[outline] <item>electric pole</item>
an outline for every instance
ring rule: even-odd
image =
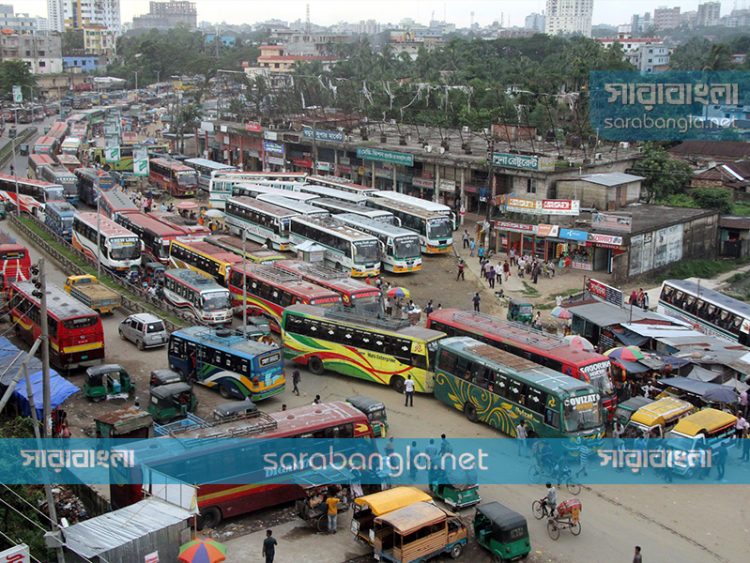
[[[45,263],[44,258],[40,258],[37,265],[32,270],[32,278],[34,286],[33,295],[40,299],[40,323],[41,329],[40,342],[42,362],[43,388],[43,414],[42,435],[48,438],[50,434],[49,427],[51,416],[51,403],[50,380],[49,357],[49,341],[48,326]]]

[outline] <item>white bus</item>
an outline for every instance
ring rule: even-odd
[[[455,214],[451,208],[445,205],[417,197],[411,196],[399,192],[386,190],[376,192],[371,196],[374,198],[383,198],[402,203],[407,204],[415,208],[421,209],[428,212],[445,216],[450,218],[453,226],[454,231],[457,227],[457,223]]]
[[[310,201],[311,205],[325,209],[333,215],[344,213],[354,214],[374,220],[393,225],[400,225],[399,221],[392,213],[366,206],[354,205],[343,201],[326,198],[320,198]]]
[[[290,231],[290,239],[293,245],[298,246],[308,241],[318,244],[326,249],[325,256],[326,260],[343,268],[353,277],[361,277],[376,276],[380,274],[380,245],[377,238],[341,224],[331,217],[294,216],[291,220]]]
[[[299,187],[298,191],[315,195],[321,197],[343,201],[354,205],[365,206],[367,201],[367,196],[317,185],[309,184],[304,184]]]
[[[313,194],[305,193],[301,192],[274,188],[262,185],[250,184],[240,184],[233,187],[233,196],[259,197],[261,195],[272,195],[286,198],[305,203],[320,197]]]
[[[369,219],[355,214],[339,214],[333,218],[357,230],[377,237],[381,244],[383,268],[387,271],[395,273],[407,273],[416,272],[422,269],[421,247],[419,235],[412,231],[378,221]]]
[[[282,251],[290,249],[290,240],[289,235],[291,217],[295,216],[294,212],[279,206],[253,198],[238,196],[229,198],[226,202],[225,211],[225,223],[233,234],[241,237],[244,230],[247,234],[247,239],[264,244],[268,247]]]
[[[122,272],[141,265],[141,243],[139,237],[130,231],[106,217],[95,212],[79,212],[74,216],[72,231],[72,245],[78,250],[91,259],[100,261],[103,266],[109,269]],[[97,237],[99,241],[99,249],[97,252]]]
[[[63,141],[60,148],[60,153],[73,156],[80,159],[82,144],[82,139],[77,137],[67,136]]]
[[[230,291],[219,285],[213,278],[188,269],[170,269],[165,271],[163,290],[165,299],[173,305],[181,309],[186,309],[200,324],[215,325],[223,325],[231,322],[233,315]]]
[[[223,209],[227,199],[233,195],[233,187],[239,184],[247,184],[260,183],[267,181],[303,182],[307,174],[301,173],[246,172],[215,172],[211,174],[211,179],[209,185],[209,207],[219,209]]]
[[[184,164],[196,170],[198,177],[198,184],[199,188],[205,191],[209,191],[210,182],[214,173],[218,174],[237,171],[237,167],[203,158],[192,158],[184,160]]]
[[[373,197],[368,200],[368,206],[374,208],[390,212],[399,219],[402,227],[420,234],[421,252],[427,254],[442,254],[451,252],[453,243],[453,230],[450,217],[433,213],[417,208],[405,203],[395,201],[385,198]]]
[[[258,200],[270,203],[289,210],[298,215],[315,216],[328,216],[331,214],[323,208],[315,206],[296,200],[286,197],[282,197],[277,195],[265,194],[261,194],[257,196]]]
[[[306,183],[313,184],[366,196],[372,195],[379,191],[377,189],[359,184],[354,183],[350,180],[345,178],[333,176],[329,176],[311,175],[306,178]]]

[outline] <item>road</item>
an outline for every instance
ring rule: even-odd
[[[544,495],[542,488],[535,486],[496,486],[481,486],[482,499],[500,501],[527,516],[536,561],[576,562],[587,561],[629,561],[635,544],[642,545],[644,560],[658,562],[677,561],[687,563],[713,561],[732,562],[745,560],[750,530],[750,488],[724,485],[597,486],[581,492],[583,532],[578,538],[564,532],[556,543],[548,538],[544,523],[533,519],[530,508],[531,501]],[[315,394],[320,394],[323,400],[338,400],[354,394],[366,394],[381,400],[387,405],[392,435],[400,438],[436,437],[445,432],[449,437],[500,437],[489,427],[470,423],[463,415],[426,396],[417,396],[414,408],[404,408],[401,397],[389,389],[334,375],[316,376],[302,370],[301,397],[288,393],[261,403],[262,410],[279,410],[284,402],[291,408],[310,403]],[[466,306],[477,282],[468,275],[465,283],[455,284],[453,262],[448,258],[430,258],[425,261],[425,270],[416,276],[399,282],[415,289],[420,300],[437,295],[445,306]],[[117,326],[123,317],[117,313],[104,319],[107,361],[124,365],[135,376],[140,403],[145,405],[149,370],[167,367],[165,349],[138,352],[134,346],[118,339]],[[66,405],[75,436],[82,436],[93,427],[92,417],[99,411],[114,407],[110,404],[88,404],[79,392]],[[200,417],[208,415],[214,406],[223,401],[217,394],[198,387]],[[61,287],[67,275],[54,264],[49,264],[48,280]],[[316,542],[334,541],[333,537],[303,535],[285,541]],[[249,517],[236,519],[232,524],[253,526],[255,518]],[[79,388],[83,382],[81,374],[70,377]],[[33,260],[39,257],[38,250],[29,245]],[[335,541],[353,541],[340,534]],[[2,228],[12,231],[8,222]]]

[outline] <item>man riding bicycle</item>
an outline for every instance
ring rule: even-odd
[[[547,483],[546,486],[547,490],[547,494],[545,498],[541,499],[542,505],[545,512],[550,516],[554,516],[556,510],[557,504],[557,494],[556,489],[551,483]]]

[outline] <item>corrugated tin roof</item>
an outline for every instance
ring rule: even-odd
[[[649,324],[630,323],[621,325],[625,328],[635,333],[648,338],[661,338],[702,336],[702,333],[683,326],[647,325]]]
[[[719,219],[719,227],[724,228],[743,230],[750,230],[750,217],[726,216],[721,216]]]
[[[599,326],[608,326],[636,321],[649,320],[674,323],[674,320],[656,313],[646,312],[636,307],[630,308],[621,308],[611,304],[602,302],[598,302],[574,306],[567,307],[572,314],[580,317]]]
[[[593,183],[610,187],[632,182],[643,180],[645,177],[619,172],[612,172],[610,173],[603,173],[586,175],[581,177],[580,179]]]

